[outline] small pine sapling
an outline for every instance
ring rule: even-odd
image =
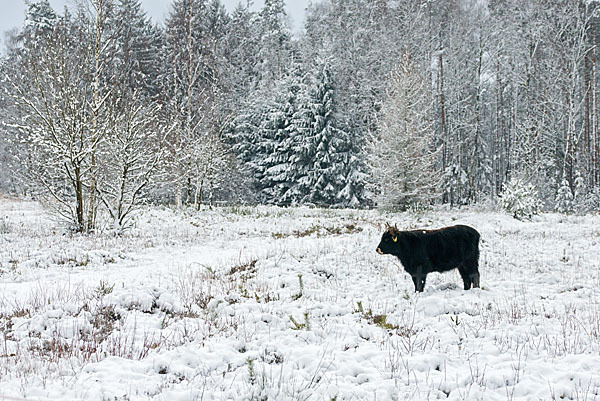
[[[568,182],[564,177],[558,190],[555,200],[555,210],[559,213],[567,214],[571,214],[574,210],[574,197]]]
[[[500,205],[504,210],[512,215],[516,219],[521,220],[525,218],[529,218],[540,213],[541,207],[541,203],[538,197],[537,191],[533,185],[525,183],[522,179],[516,178],[503,185],[503,191],[500,197]]]

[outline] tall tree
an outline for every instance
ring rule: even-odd
[[[92,68],[94,55],[85,45],[91,43],[86,18],[73,19],[69,13],[60,18],[50,11],[46,0],[30,5],[24,29],[20,36],[21,47],[16,47],[9,57],[8,68],[10,73],[5,76],[6,82],[5,86],[12,108],[10,124],[26,148],[21,154],[20,162],[24,165],[25,176],[30,188],[46,198],[49,204],[54,206],[58,214],[72,223],[76,231],[92,230],[87,214],[95,209],[90,193],[91,166],[90,159],[96,145],[90,133],[91,115],[89,106],[92,102],[93,80]],[[39,18],[39,11],[43,9],[43,17]]]
[[[212,1],[209,5],[203,0],[176,0],[166,25],[166,44],[164,50],[165,66],[163,77],[166,95],[165,118],[173,128],[168,138],[169,155],[166,173],[168,181],[172,183],[176,204],[180,206],[183,202],[200,204],[207,192],[211,192],[224,167],[228,167],[230,163],[223,163],[224,159],[231,161],[222,133],[229,120],[228,114],[219,111],[226,98],[221,96],[227,88],[220,76],[226,71],[223,67],[225,58],[226,29],[227,23],[223,7],[219,1]]]
[[[262,84],[268,88],[275,82],[283,77],[291,63],[291,34],[285,10],[285,4],[284,0],[265,0],[263,8],[259,11],[258,21],[260,40],[260,46],[258,49],[258,71],[260,75]]]
[[[257,18],[256,13],[250,10],[245,6],[240,3],[233,11],[226,38],[227,46],[229,50],[226,54],[229,67],[227,73],[227,83],[231,95],[229,109],[239,113],[244,107],[245,101],[253,91],[257,89],[260,76],[258,72],[259,65],[258,56],[258,48],[260,44],[260,38],[258,26],[255,22]]]
[[[110,111],[110,127],[99,155],[99,161],[102,166],[98,191],[101,200],[113,221],[114,228],[120,230],[139,201],[142,193],[150,184],[156,172],[158,163],[162,158],[162,139],[157,133],[162,130],[158,118],[157,88],[156,84],[158,56],[162,38],[159,30],[154,27],[143,11],[139,0],[117,0],[110,10],[106,25],[107,34],[111,39],[106,49],[111,58],[102,75],[104,85],[110,88],[111,95],[107,100]]]
[[[125,65],[108,27],[115,3],[107,0],[91,0],[80,4],[75,18],[66,9],[63,17],[49,12],[46,1],[31,4],[26,27],[20,35],[21,46],[16,46],[9,56],[6,88],[12,104],[12,123],[26,149],[19,154],[30,185],[53,205],[59,214],[67,219],[76,231],[92,231],[98,226],[98,212],[103,205],[111,216],[116,227],[120,228],[129,214],[139,202],[140,192],[147,184],[160,155],[155,134],[158,130],[154,123],[157,113],[156,106],[146,103],[135,95],[136,89],[145,87],[142,77],[116,67]]]
[[[178,0],[173,3],[173,7],[166,24],[165,68],[164,75],[168,97],[166,109],[169,116],[169,122],[174,128],[168,140],[170,153],[168,171],[169,179],[174,185],[175,203],[181,207],[183,195],[186,202],[193,202],[194,189],[196,157],[201,153],[199,149],[203,144],[205,110],[210,107],[207,77],[204,75],[207,69],[202,39],[205,31],[202,22],[202,16],[205,5],[204,0]]]
[[[296,125],[299,132],[301,141],[297,142],[295,151],[297,155],[295,168],[300,174],[294,191],[303,196],[301,201],[321,205],[334,205],[341,204],[340,193],[346,185],[347,160],[344,153],[348,147],[349,136],[342,128],[338,119],[335,83],[330,64],[327,60],[317,60],[315,67],[315,76],[308,93],[298,107],[296,118]]]
[[[425,79],[412,63],[409,55],[405,54],[391,78],[391,89],[381,111],[381,128],[371,144],[371,155],[374,187],[378,206],[406,208],[414,204],[431,204],[439,195],[440,176],[436,168],[436,153],[434,147],[434,132],[431,119],[432,105]]]
[[[157,84],[160,62],[160,51],[163,39],[162,31],[153,24],[142,8],[141,0],[115,0],[114,4],[110,11],[106,25],[107,35],[111,38],[107,51],[111,56],[111,64],[107,68],[107,74],[113,75],[115,79],[110,82],[114,87],[115,99],[122,100],[123,105],[127,104],[135,91],[137,97],[148,98],[157,97],[159,88]]]

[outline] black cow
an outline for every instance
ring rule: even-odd
[[[473,228],[462,225],[451,226],[435,230],[424,230],[402,231],[386,223],[386,229],[376,250],[380,254],[390,254],[399,258],[406,272],[411,275],[416,291],[422,292],[424,288],[427,274],[433,271],[444,272],[457,268],[463,280],[465,290],[480,286],[480,277],[478,269],[480,234]]]

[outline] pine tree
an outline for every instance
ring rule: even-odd
[[[307,40],[303,42],[306,60],[312,60],[324,52],[328,57],[335,75],[338,110],[338,127],[347,133],[349,146],[345,153],[347,161],[346,185],[339,195],[340,203],[345,205],[362,206],[369,205],[371,196],[367,190],[368,172],[366,147],[368,135],[377,129],[377,113],[380,109],[388,83],[388,75],[401,53],[414,39],[404,32],[418,36],[418,49],[426,49],[425,41],[419,35],[423,26],[428,26],[406,12],[407,4],[417,9],[422,8],[414,2],[379,0],[374,1],[358,0],[313,3],[308,7],[305,27]],[[406,26],[406,29],[397,29],[398,26]],[[410,22],[404,25],[405,20]]]
[[[515,218],[519,220],[526,218],[530,218],[534,215],[540,214],[541,206],[541,202],[538,194],[534,186],[529,183],[525,183],[521,178],[514,178],[503,185],[502,192],[500,198],[500,205],[505,211],[509,213]]]
[[[555,210],[559,213],[569,214],[573,212],[574,208],[572,191],[566,178],[563,178],[555,199]]]
[[[370,195],[367,190],[369,177],[366,159],[366,153],[365,136],[351,129],[347,121],[343,123],[339,123],[342,131],[348,133],[344,137],[345,141],[339,146],[340,155],[342,162],[345,167],[343,172],[344,180],[343,179],[344,186],[338,194],[337,199],[340,206],[355,208],[368,206],[371,204]],[[338,112],[338,121],[346,118]]]
[[[592,194],[588,193],[584,178],[578,173],[574,183],[575,187],[573,198],[573,202],[574,210],[579,214],[584,214],[593,209],[594,207],[591,203],[593,198]]]
[[[273,83],[284,77],[287,71],[291,61],[291,33],[288,26],[284,0],[265,0],[263,8],[260,10],[258,22],[260,39],[258,51],[258,63],[257,70],[260,75],[260,80],[263,89],[267,89],[271,87]]]
[[[286,114],[286,105],[283,96],[279,95],[272,101],[267,104],[263,112],[263,117],[259,129],[260,134],[259,143],[260,143],[259,152],[255,154],[253,164],[255,168],[258,180],[258,188],[260,192],[261,199],[267,203],[277,203],[280,196],[280,192],[284,190],[286,184],[282,177],[284,166],[281,154],[281,145],[286,139],[288,122]]]
[[[228,37],[228,30],[230,26],[230,17],[227,15],[225,7],[220,0],[210,0],[205,6],[201,17],[202,21],[203,36],[202,41],[204,64],[205,71],[203,71],[204,80],[208,83],[210,89],[211,101],[214,103],[223,103],[222,106],[226,105],[229,101],[223,101],[221,94],[229,89],[227,81],[228,66],[229,48],[226,44]]]
[[[298,192],[297,184],[303,175],[303,169],[301,163],[302,158],[299,150],[303,141],[303,134],[306,132],[301,128],[309,123],[303,121],[298,117],[304,114],[300,112],[302,107],[301,102],[308,97],[309,86],[306,81],[306,75],[300,60],[298,60],[285,80],[286,100],[286,116],[287,122],[286,126],[285,139],[280,143],[278,152],[280,179],[284,185],[281,185],[280,198],[280,203],[285,204],[297,204],[301,202],[304,194]]]
[[[321,205],[349,206],[353,201],[356,206],[361,203],[352,191],[353,179],[359,180],[352,164],[356,162],[349,154],[352,147],[349,136],[339,125],[336,117],[335,86],[329,64],[324,60],[315,65],[314,75],[304,74],[300,63],[278,82],[272,98],[254,102],[256,109],[236,119],[233,130],[236,150],[240,158],[250,170],[255,182],[255,187],[264,202],[280,204],[292,204],[309,203]]]
[[[296,111],[300,85],[298,72],[296,71],[285,77],[278,84],[275,98],[270,108],[266,113],[264,120],[267,124],[262,131],[263,135],[261,139],[265,144],[265,152],[260,158],[261,177],[260,184],[263,193],[269,203],[286,204],[296,201],[288,198],[290,189],[297,179],[293,162],[295,157],[296,134],[293,123],[293,117]]]
[[[116,79],[112,84],[116,86],[116,99],[120,99],[126,108],[135,90],[137,97],[150,98],[156,96],[159,88],[157,84],[160,62],[160,50],[162,46],[162,33],[159,28],[155,27],[142,9],[140,0],[115,0],[107,21],[107,27],[108,35],[115,39],[110,42],[109,52],[113,58],[110,68]]]
[[[234,10],[232,14],[226,39],[228,51],[227,56],[229,61],[228,78],[227,84],[232,95],[230,107],[234,110],[239,113],[243,107],[246,99],[253,91],[257,89],[260,76],[258,72],[258,48],[260,44],[260,38],[257,25],[254,23],[257,18],[255,13],[251,11],[240,3]]]
[[[285,196],[295,179],[292,173],[292,161],[294,157],[293,126],[293,118],[296,108],[297,97],[299,93],[298,78],[293,74],[278,81],[270,99],[261,100],[248,107],[248,112],[239,116],[234,122],[230,138],[241,162],[245,165],[253,181],[254,188],[263,203],[287,204],[293,201]]]
[[[43,36],[49,33],[56,25],[58,17],[48,0],[39,0],[29,4],[23,29],[22,37],[26,37],[34,40],[37,36]]]
[[[258,86],[259,76],[257,69],[257,50],[260,40],[255,22],[256,14],[240,3],[233,11],[226,39],[227,46],[229,50],[226,54],[228,61],[227,79],[226,84],[229,95],[229,102],[223,107],[232,114],[233,118],[226,132],[226,138],[236,155],[240,172],[246,177],[245,182],[246,186],[250,188],[251,199],[255,199],[257,190],[255,186],[258,180],[251,164],[257,151],[260,134],[258,128],[261,118],[260,105],[256,103],[257,97],[253,95]]]
[[[311,77],[307,76],[301,86],[295,99],[296,103],[294,111],[292,115],[287,138],[285,145],[290,154],[288,158],[290,165],[288,174],[291,184],[289,189],[284,193],[283,198],[286,203],[295,204],[299,204],[305,202],[310,190],[307,177],[310,173],[312,158],[307,140],[314,136],[314,126],[316,122],[314,101],[311,90],[313,83]]]
[[[330,65],[326,60],[320,60],[315,67],[316,73],[308,94],[301,98],[297,111],[294,118],[300,140],[295,145],[295,168],[298,173],[297,183],[292,190],[296,196],[301,196],[301,202],[322,205],[341,205],[340,194],[346,183],[347,161],[344,152],[349,142],[348,134],[338,127],[335,86]]]
[[[294,113],[294,84],[290,82],[292,75],[292,39],[287,22],[283,0],[267,0],[259,13],[250,12],[247,7],[240,5],[234,10],[228,41],[230,49],[228,56],[231,62],[229,68],[230,78],[226,84],[230,87],[233,99],[224,107],[233,109],[233,113],[237,115],[229,129],[228,140],[233,146],[244,169],[248,172],[254,191],[262,202],[275,203],[288,203],[292,201],[284,195],[289,190],[290,182],[289,171],[290,133],[288,127],[292,121],[290,115]]]

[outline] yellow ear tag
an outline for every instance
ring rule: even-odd
[[[393,242],[397,242],[398,239],[396,235],[394,238],[393,236]]]

